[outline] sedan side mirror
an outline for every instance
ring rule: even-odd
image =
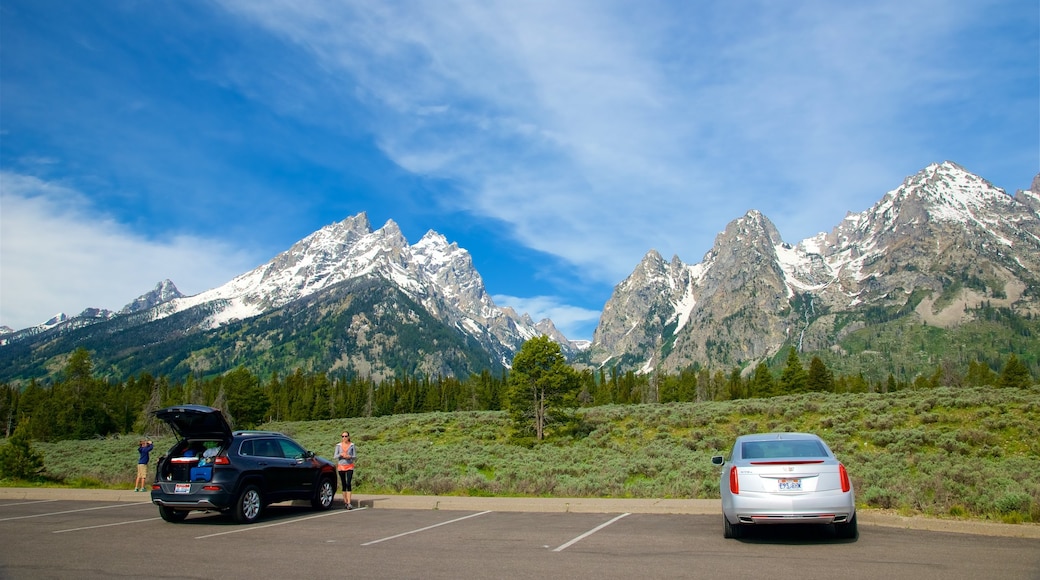
[[[724,457],[721,455],[716,455],[711,458],[712,465],[721,466],[725,463]]]

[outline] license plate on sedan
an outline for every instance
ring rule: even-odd
[[[175,494],[186,494],[190,492],[191,486],[189,483],[179,483],[175,485]]]
[[[778,479],[778,491],[801,491],[802,487],[801,479],[797,478]]]

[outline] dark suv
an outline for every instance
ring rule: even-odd
[[[291,500],[309,500],[315,509],[326,510],[331,507],[337,488],[334,465],[282,433],[263,431],[232,431],[222,413],[216,409],[199,405],[181,405],[155,411],[156,416],[170,425],[180,439],[167,453],[158,460],[156,479],[151,491],[152,502],[158,506],[161,517],[168,522],[182,522],[192,510],[230,511],[236,521],[243,523],[253,523],[268,504]]]

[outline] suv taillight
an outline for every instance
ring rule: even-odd
[[[851,488],[851,483],[846,469],[843,464],[839,463],[839,472],[841,487],[842,492],[849,492]]]
[[[215,457],[213,463],[216,465],[230,465],[230,461],[227,456],[221,455]]]
[[[732,466],[730,470],[729,478],[730,486],[730,490],[733,495],[739,494],[739,489],[738,472],[736,466]]]

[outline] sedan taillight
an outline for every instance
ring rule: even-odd
[[[730,485],[730,489],[731,493],[735,495],[739,494],[739,489],[738,472],[736,466],[732,466],[730,470],[729,479]]]
[[[843,464],[839,463],[839,472],[841,487],[842,492],[849,492],[851,488],[851,483],[846,469]]]

